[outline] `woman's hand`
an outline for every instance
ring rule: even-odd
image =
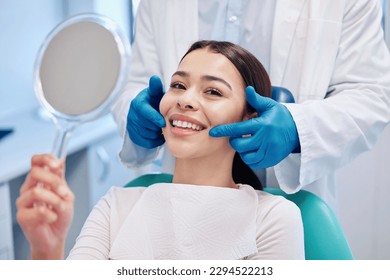
[[[59,160],[49,154],[32,156],[31,169],[20,191],[20,197],[16,200],[17,212],[17,220],[30,244],[32,259],[63,259],[66,236],[73,218],[74,196],[67,183],[64,176],[65,172],[65,167],[64,160]]]

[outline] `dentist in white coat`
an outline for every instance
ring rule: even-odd
[[[313,191],[333,206],[335,189],[334,172],[374,145],[380,134],[390,119],[390,56],[384,41],[381,25],[382,10],[380,0],[271,0],[257,1],[169,0],[165,1],[143,0],[138,8],[129,82],[122,96],[112,108],[125,141],[120,156],[128,166],[137,166],[150,162],[156,155],[164,141],[161,135],[161,127],[165,125],[156,109],[163,92],[158,79],[153,78],[148,85],[149,77],[156,75],[161,78],[165,88],[169,86],[170,78],[188,46],[197,39],[210,39],[232,41],[251,51],[263,64],[270,75],[272,84],[290,89],[295,98],[296,104],[281,104],[268,100],[258,100],[259,104],[251,104],[258,110],[259,118],[256,123],[238,123],[228,127],[217,127],[211,136],[229,136],[233,147],[239,152],[246,163],[255,169],[270,167],[267,177],[274,171],[276,182],[267,181],[267,186],[277,184],[289,194],[302,188]],[[169,163],[169,156],[165,155],[162,172],[172,172],[173,163]],[[249,140],[239,135],[251,133]],[[249,133],[243,133],[245,129],[249,129]]]

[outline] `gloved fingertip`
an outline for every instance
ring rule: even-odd
[[[161,119],[158,121],[158,125],[162,128],[166,127],[166,123],[165,119],[161,118],[163,119]]]
[[[149,82],[149,87],[151,95],[156,96],[158,96],[164,94],[163,85],[161,79],[156,75],[154,75],[150,77]]]
[[[160,76],[154,75],[152,75],[149,80],[149,83],[157,83],[162,80],[158,77]]]
[[[221,136],[219,134],[219,129],[214,127],[215,128],[210,129],[209,134],[211,137],[217,137]]]
[[[247,86],[245,90],[246,93],[250,93],[251,94],[255,93],[255,90],[253,86]]]
[[[248,86],[245,90],[246,100],[248,103],[250,105],[256,109],[256,105],[255,107],[256,101],[256,93],[253,87],[252,86]]]
[[[256,99],[256,94],[257,94],[253,87],[251,86],[247,86],[245,90],[246,98],[248,102],[249,103],[253,103]]]
[[[153,123],[161,128],[165,127],[166,126],[166,122],[164,117],[159,113],[159,112],[155,111],[153,113],[153,119],[150,120],[153,122]]]
[[[245,90],[246,98],[248,104],[252,106],[257,112],[261,112],[265,110],[271,106],[273,101],[271,98],[268,98],[263,96],[256,92],[252,86],[248,86]]]

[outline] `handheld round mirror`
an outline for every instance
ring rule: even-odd
[[[58,129],[52,153],[59,158],[65,157],[67,143],[71,133],[78,124],[96,119],[109,111],[110,106],[122,89],[126,81],[127,70],[130,47],[127,39],[116,24],[108,18],[94,14],[82,14],[66,19],[54,28],[45,40],[41,47],[36,60],[34,72],[34,87],[36,95],[42,107],[53,117]]]

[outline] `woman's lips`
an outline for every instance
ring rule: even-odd
[[[169,118],[169,123],[171,124],[172,128],[172,133],[179,136],[190,135],[197,133],[205,129],[207,127],[206,126],[197,120],[188,116],[187,116],[175,114]]]
[[[172,122],[172,126],[187,129],[187,128],[190,129],[198,131],[202,130],[203,128],[199,125],[186,121],[177,120],[173,120]]]

